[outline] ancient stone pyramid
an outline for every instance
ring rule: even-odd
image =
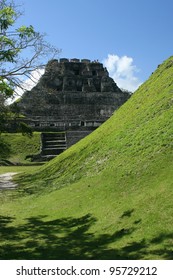
[[[87,59],[73,59],[69,60],[64,58],[59,60],[50,60],[46,66],[44,75],[41,78],[36,86],[30,91],[26,91],[18,104],[22,113],[30,120],[30,125],[36,130],[55,130],[59,131],[64,130],[85,128],[95,128],[108,119],[116,109],[120,106],[129,98],[129,94],[121,91],[111,77],[110,79],[107,69],[102,66],[104,65],[96,61],[91,61]]]

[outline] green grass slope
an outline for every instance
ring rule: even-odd
[[[31,159],[27,160],[26,161],[26,156],[39,153],[40,149],[40,133],[34,132],[32,137],[24,136],[20,133],[4,133],[0,135],[0,161],[4,159],[6,159],[14,163],[29,163]]]
[[[134,259],[173,259],[173,209],[172,205],[173,197],[173,91],[173,56],[166,60],[136,92],[106,123],[87,137],[44,166],[36,173],[31,176],[22,176],[18,179],[20,186],[17,191],[2,193],[0,211],[1,215],[0,222],[1,233],[0,256],[4,259]]]

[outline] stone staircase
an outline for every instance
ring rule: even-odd
[[[48,132],[46,133],[42,133],[41,136],[42,145],[41,152],[41,157],[42,161],[47,161],[54,158],[65,150],[67,149],[66,133],[64,132]]]

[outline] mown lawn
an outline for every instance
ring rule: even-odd
[[[172,205],[173,197],[173,127],[172,123],[173,115],[173,56],[163,63],[127,102],[105,123],[97,130],[50,162],[41,167],[31,174],[20,174],[16,179],[20,186],[11,193],[9,191],[1,193],[0,214],[1,212],[0,225],[1,238],[0,247],[0,255],[2,259],[167,259],[173,259],[173,209]]]

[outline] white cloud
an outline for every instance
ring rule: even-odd
[[[21,97],[23,93],[27,90],[31,90],[37,83],[42,75],[44,74],[45,70],[46,69],[39,69],[41,68],[37,69],[31,72],[30,76],[31,77],[27,79],[22,82],[21,80],[21,87],[16,87],[15,90],[14,94],[12,98],[8,98],[7,100],[7,104],[11,104],[12,103],[20,97]]]
[[[37,83],[40,78],[44,73],[45,70],[43,69],[37,69],[33,71],[32,71],[30,75],[30,78],[26,79],[25,81],[21,83],[21,87],[16,87],[15,91],[17,95],[21,96],[22,95],[24,91],[29,90],[31,90]]]
[[[109,73],[110,77],[112,77],[118,86],[118,87],[134,92],[142,83],[138,77],[136,75],[139,71],[135,65],[133,65],[133,58],[126,56],[119,57],[118,55],[112,54],[108,54],[108,57],[105,59],[103,61],[104,66],[106,67]]]
[[[22,96],[22,95],[25,91],[30,90],[36,85],[42,75],[44,74],[45,70],[46,69],[37,69],[33,71],[32,71],[30,75],[30,78],[27,79],[22,82],[21,83],[21,87],[16,87],[15,90],[14,96],[12,98],[8,98],[7,100],[7,104],[11,104],[12,103],[20,97]]]

